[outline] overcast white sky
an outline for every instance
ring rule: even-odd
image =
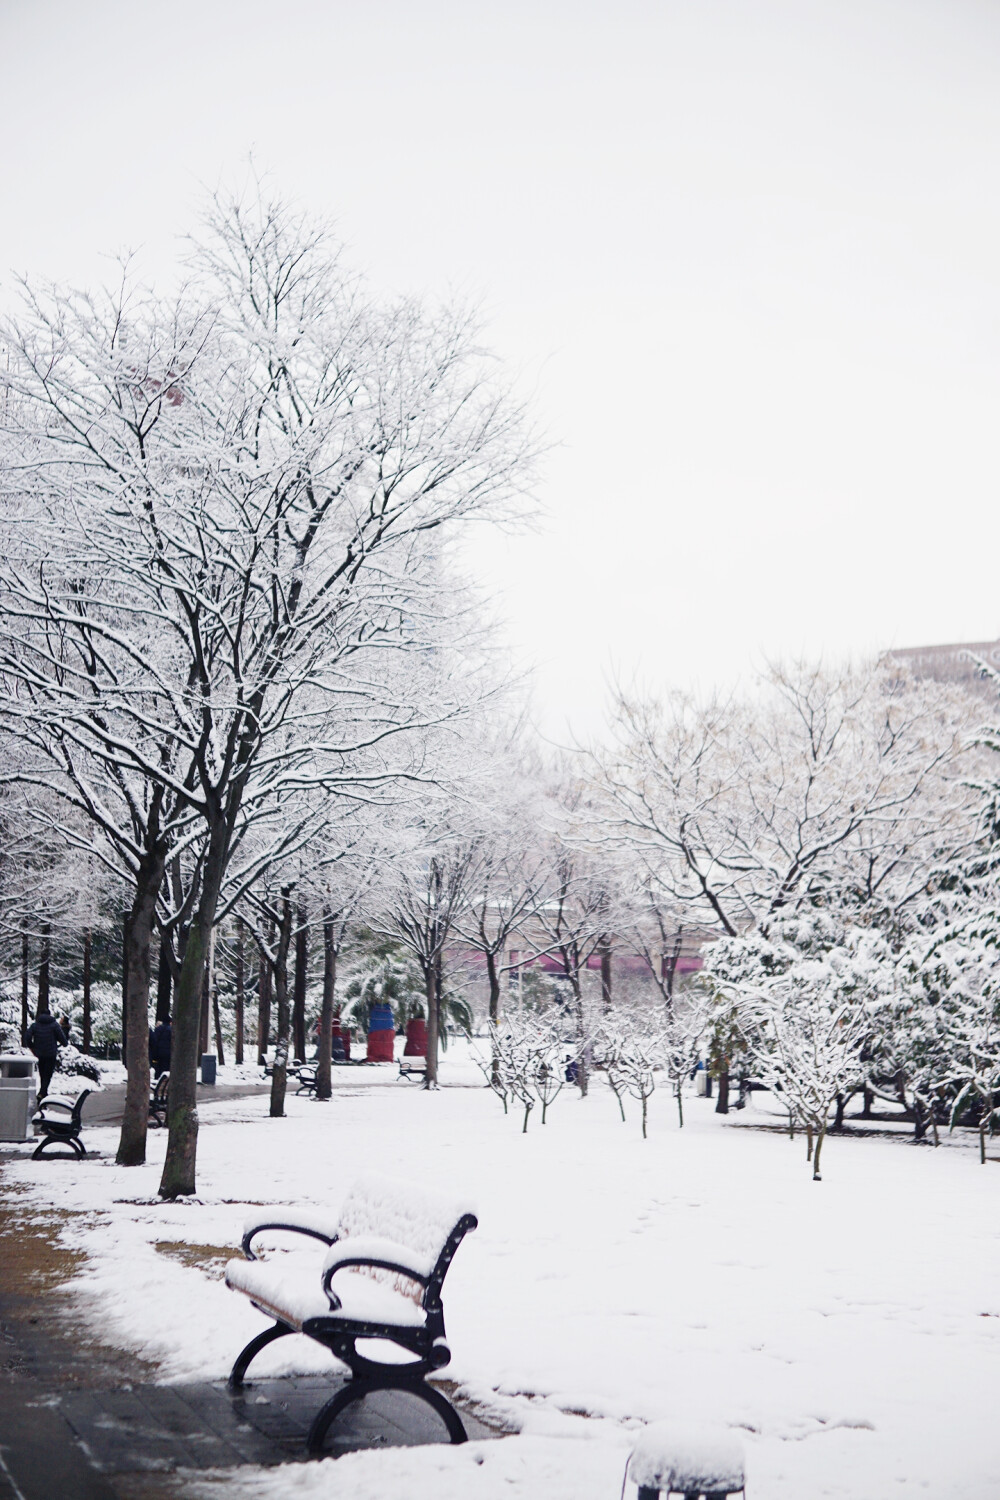
[[[250,148],[283,189],[336,220],[357,261],[385,289],[481,297],[494,345],[518,372],[555,447],[544,467],[542,532],[476,548],[481,574],[503,597],[512,645],[538,663],[538,707],[551,734],[598,724],[609,674],[706,688],[749,672],[767,656],[848,652],[1000,635],[996,540],[1000,377],[1000,4],[995,0],[402,0],[175,0],[157,6],[109,0],[0,0],[5,139],[0,159],[0,272],[8,296],[10,268],[84,282],[101,276],[103,252],[140,245],[151,269],[167,265],[196,212],[201,183],[238,178]]]

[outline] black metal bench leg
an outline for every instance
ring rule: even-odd
[[[375,1392],[396,1390],[424,1401],[440,1416],[445,1424],[452,1446],[468,1441],[468,1435],[457,1411],[442,1393],[423,1381],[391,1383],[381,1379],[372,1381],[356,1378],[341,1389],[323,1406],[313,1421],[307,1440],[308,1451],[315,1455],[323,1454],[326,1435],[337,1418],[349,1406]]]
[[[374,1391],[383,1388],[380,1384],[358,1380],[351,1380],[322,1407],[314,1419],[307,1438],[307,1449],[312,1454],[322,1454],[323,1444],[329,1428],[345,1408]]]
[[[296,1332],[291,1326],[277,1321],[273,1326],[257,1336],[247,1344],[238,1357],[230,1374],[228,1384],[230,1389],[237,1389],[241,1387],[248,1367],[257,1354],[272,1342],[286,1335]]]
[[[469,1439],[460,1415],[442,1392],[429,1384],[422,1382],[408,1389],[415,1395],[432,1407],[443,1419],[447,1428],[452,1445],[461,1444]]]

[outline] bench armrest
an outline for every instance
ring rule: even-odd
[[[245,1222],[242,1240],[242,1249],[249,1260],[257,1259],[251,1249],[251,1242],[257,1234],[266,1230],[280,1230],[299,1233],[319,1240],[326,1245],[331,1245],[338,1239],[338,1226],[335,1220],[321,1211],[314,1211],[276,1206],[249,1216]]]
[[[323,1289],[334,1303],[337,1295],[331,1291],[331,1283],[338,1269],[354,1266],[377,1267],[410,1278],[425,1287],[433,1270],[433,1260],[400,1243],[379,1237],[366,1235],[347,1238],[334,1243],[323,1261],[322,1276]]]

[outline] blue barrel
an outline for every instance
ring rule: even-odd
[[[395,1024],[391,1006],[387,1003],[374,1003],[371,1009],[369,1025],[369,1031],[395,1031]]]
[[[211,1085],[216,1085],[216,1078],[217,1060],[215,1054],[203,1054],[201,1057],[201,1080],[202,1084]]]

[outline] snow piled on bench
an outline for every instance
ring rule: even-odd
[[[333,1312],[321,1285],[318,1266],[288,1270],[281,1264],[232,1260],[226,1266],[226,1281],[231,1289],[242,1292],[270,1314],[298,1329],[310,1318],[334,1315],[356,1321],[420,1327],[424,1320],[423,1312],[406,1297],[365,1275],[347,1269],[338,1274],[334,1290],[341,1302],[341,1309]]]
[[[396,1241],[374,1236],[351,1236],[337,1241],[325,1256],[322,1266],[322,1272],[349,1263],[356,1258],[385,1261],[402,1267],[418,1276],[429,1277],[436,1260],[436,1255],[422,1253]]]
[[[429,1191],[421,1186],[377,1174],[366,1174],[355,1180],[346,1197],[340,1213],[339,1230],[341,1238],[375,1238],[392,1240],[434,1263],[452,1229],[463,1215],[476,1212],[468,1200]]]
[[[278,1227],[286,1226],[291,1229],[299,1229],[319,1236],[330,1243],[338,1236],[339,1221],[334,1213],[326,1210],[280,1206],[259,1210],[245,1219],[243,1227],[244,1238],[265,1226],[273,1226],[278,1233]]]
[[[634,1484],[666,1492],[723,1494],[742,1491],[745,1482],[744,1457],[741,1443],[725,1430],[706,1426],[684,1428],[673,1422],[659,1422],[648,1427],[637,1443],[629,1463],[628,1477]]]

